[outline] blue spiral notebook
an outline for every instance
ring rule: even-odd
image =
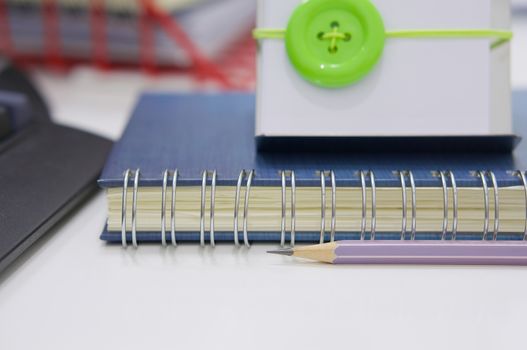
[[[485,147],[485,152],[464,152],[461,145],[457,152],[419,152],[408,139],[408,152],[369,152],[321,152],[288,150],[285,142],[281,152],[258,152],[254,132],[255,97],[251,94],[151,94],[142,95],[121,140],[114,146],[98,184],[107,191],[109,207],[108,223],[100,238],[110,242],[169,242],[198,241],[202,243],[294,240],[300,242],[317,242],[321,240],[358,238],[361,233],[375,231],[378,238],[415,233],[419,237],[464,236],[477,235],[487,238],[523,238],[525,219],[525,188],[519,170],[527,169],[527,145],[520,143],[513,152],[492,151],[493,147]],[[527,90],[514,93],[515,130],[519,136],[527,134]],[[498,136],[487,141],[517,144],[520,137]],[[376,148],[384,143],[379,138]],[[426,189],[434,192],[426,196]],[[387,219],[383,224],[383,212]]]

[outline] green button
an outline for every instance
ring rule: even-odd
[[[383,53],[385,38],[385,30],[382,18],[373,4],[368,0],[307,0],[298,6],[293,13],[288,24],[285,37],[287,53],[292,64],[301,76],[307,80],[317,85],[328,88],[336,88],[353,84],[368,74],[375,66]]]

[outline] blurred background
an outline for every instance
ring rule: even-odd
[[[115,140],[120,136],[138,95],[142,90],[181,91],[209,90],[216,91],[253,91],[255,86],[255,63],[256,45],[250,34],[255,24],[256,0],[20,0],[0,0],[0,53],[30,73],[50,105],[55,121],[88,130]],[[527,0],[512,0],[514,38],[513,42],[512,79],[514,88],[527,87]]]

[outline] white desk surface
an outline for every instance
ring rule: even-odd
[[[258,245],[248,250],[225,246],[201,248],[189,245],[166,249],[159,246],[142,246],[137,250],[106,245],[97,238],[104,224],[106,204],[103,193],[98,193],[47,235],[0,275],[0,349],[174,349],[204,348],[227,349],[306,349],[338,347],[352,349],[525,349],[527,317],[527,268],[503,267],[457,267],[345,266],[337,267],[290,260],[284,257],[268,256],[265,251],[276,246]],[[84,69],[65,77],[39,72],[35,75],[52,105],[57,121],[94,131],[116,139],[121,133],[138,91],[143,87],[177,90],[192,89],[191,81],[169,78],[150,80],[135,74],[100,74]],[[527,25],[524,17],[522,23],[517,23],[513,65],[514,86],[527,86]]]

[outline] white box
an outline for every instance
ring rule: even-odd
[[[256,136],[468,136],[508,135],[512,133],[510,92],[510,44],[506,43],[494,49],[490,48],[492,38],[387,38],[381,59],[368,75],[351,85],[340,88],[324,88],[308,82],[298,73],[290,62],[283,39],[261,39],[259,43],[258,64]],[[413,30],[508,29],[510,25],[510,2],[505,0],[371,0],[383,18],[386,31],[409,29]],[[286,28],[291,14],[303,2],[299,0],[258,0],[258,28]]]

